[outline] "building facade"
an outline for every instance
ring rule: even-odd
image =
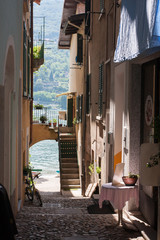
[[[144,1],[133,4],[132,1],[90,0],[85,0],[85,25],[82,24],[83,34],[83,46],[85,46],[83,54],[83,59],[84,77],[80,77],[79,69],[70,70],[70,91],[74,91],[78,94],[81,89],[80,85],[83,86],[82,122],[83,126],[81,131],[82,135],[81,139],[77,138],[78,145],[82,148],[79,157],[81,159],[82,175],[82,192],[84,194],[90,183],[97,183],[100,189],[103,183],[112,181],[114,171],[116,164],[121,162],[125,163],[124,172],[124,176],[130,173],[141,174],[139,181],[140,210],[149,223],[156,229],[157,227],[157,220],[159,215],[157,206],[158,202],[158,192],[157,183],[150,181],[149,183],[143,180],[146,174],[146,164],[144,164],[141,152],[145,144],[155,144],[158,140],[156,139],[152,124],[155,117],[159,116],[159,56],[160,54],[159,43],[155,36],[157,36],[155,24],[158,24],[158,6],[156,1]],[[79,29],[74,32],[70,32],[64,31],[63,36],[69,39],[72,63],[73,63],[77,53],[76,44],[74,48],[74,39],[76,39]],[[135,209],[135,203],[130,201],[127,206],[128,210]],[[67,19],[63,19],[64,23],[72,19],[73,12],[68,12]],[[70,3],[65,0],[66,6]],[[152,168],[150,173],[155,174]],[[79,85],[76,85],[78,80]],[[131,25],[135,23],[138,25]]]
[[[22,1],[16,0],[14,1],[1,2],[0,5],[1,20],[0,27],[1,37],[0,41],[1,45],[0,74],[0,123],[0,140],[1,144],[0,155],[0,183],[6,188],[14,214],[22,207],[24,199],[24,190],[23,167],[29,162],[29,147],[31,139],[31,112],[32,106],[31,85],[31,37],[30,33],[31,25],[30,18],[31,10],[31,6],[34,3],[27,0]]]

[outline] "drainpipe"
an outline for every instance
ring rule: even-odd
[[[31,0],[31,29],[30,33],[31,41],[31,95],[30,110],[30,145],[32,142],[32,130],[33,114],[33,0]]]

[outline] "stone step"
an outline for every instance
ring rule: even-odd
[[[74,174],[75,173],[70,173],[66,174],[62,173],[62,179],[79,179],[79,174],[78,173]]]
[[[76,168],[62,168],[61,172],[63,173],[61,174],[65,174],[74,173],[72,174],[76,173],[79,173],[79,171],[78,167]]]
[[[62,141],[71,141],[71,140],[76,142],[76,137],[74,136],[59,136],[60,143]]]
[[[78,163],[61,163],[61,167],[62,169],[65,168],[70,168],[68,169],[74,168],[78,168]]]
[[[61,158],[61,162],[64,163],[77,163],[77,158]]]
[[[78,179],[62,179],[61,182],[62,186],[65,185],[80,185],[80,180]]]
[[[78,184],[74,184],[76,185],[62,185],[61,189],[62,187],[62,190],[77,189],[80,189],[80,185]]]
[[[71,138],[75,139],[76,138],[76,134],[74,133],[60,133],[59,136],[60,139],[69,139],[67,138],[71,139]]]

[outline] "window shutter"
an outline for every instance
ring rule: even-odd
[[[82,113],[83,99],[83,95],[80,95],[79,98],[79,122],[82,122]]]
[[[100,11],[103,11],[104,9],[104,0],[100,0]]]
[[[85,7],[85,34],[89,36],[90,36],[90,0],[86,0]]]
[[[76,59],[77,63],[80,63],[80,65],[83,61],[83,36],[81,34],[77,34],[77,61]]]
[[[91,74],[88,74],[87,76],[86,91],[86,113],[89,114],[90,110],[90,86]]]
[[[77,96],[76,99],[76,117],[78,123],[79,121],[79,96]]]
[[[30,43],[28,39],[28,96],[31,97],[31,81],[30,68]]]
[[[71,99],[68,99],[68,108],[67,113],[68,111],[67,118],[67,125],[68,127],[72,127],[73,125],[73,98],[69,98]]]
[[[26,76],[26,60],[27,52],[26,37],[26,29],[25,24],[24,22],[23,35],[23,95],[26,96],[27,96],[27,88],[26,79],[27,81]]]
[[[102,116],[103,104],[103,63],[99,65],[99,94],[98,109],[98,115],[101,116]]]

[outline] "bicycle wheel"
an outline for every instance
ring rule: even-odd
[[[26,187],[25,190],[25,192],[27,196],[30,201],[33,201],[33,192],[30,187]]]
[[[38,189],[35,189],[35,195],[38,203],[40,204],[38,205],[42,207],[43,203],[42,205],[42,200],[39,192]]]

